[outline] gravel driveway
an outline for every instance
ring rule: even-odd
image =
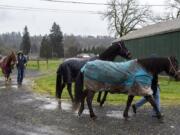
[[[159,123],[157,119],[151,117],[149,113],[152,109],[146,106],[139,111],[137,115],[130,113],[131,117],[130,121],[125,121],[122,116],[122,111],[124,110],[124,106],[114,106],[106,105],[102,108],[94,105],[95,112],[99,118],[94,121],[90,119],[88,113],[87,108],[81,117],[77,117],[77,112],[72,111],[72,104],[68,101],[62,101],[60,105],[56,99],[47,95],[40,95],[32,92],[29,86],[31,83],[31,81],[26,80],[22,86],[18,87],[15,81],[15,76],[10,85],[5,85],[3,79],[4,78],[0,78],[0,135],[142,135],[156,135],[160,134],[165,135],[180,135],[180,106],[171,106],[173,107],[163,106],[162,110],[165,116],[163,124]],[[38,75],[38,72],[30,71],[26,74],[26,78],[31,77]]]

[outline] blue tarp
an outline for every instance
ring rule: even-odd
[[[81,69],[81,73],[82,71],[84,74],[85,79],[95,80],[99,82],[111,84],[116,85],[122,85],[128,87],[134,86],[132,85],[135,83],[137,83],[142,86],[151,86],[152,80],[152,75],[149,73],[142,67],[137,63],[137,60],[132,60],[125,62],[113,62],[98,60],[94,60],[96,61],[91,61],[86,63]]]

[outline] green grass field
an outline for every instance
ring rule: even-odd
[[[51,94],[49,95],[55,96],[55,89],[56,75],[56,71],[58,66],[61,61],[59,60],[53,60],[49,61],[49,66],[47,70],[46,65],[46,63],[44,62],[40,63],[40,71],[45,73],[44,75],[37,78],[35,80],[34,90],[37,92]],[[160,77],[159,80],[160,80],[161,96],[161,100],[162,104],[179,104],[180,102],[180,82],[171,81],[170,84],[167,77]],[[112,103],[114,104],[121,103],[125,103],[126,99],[127,99],[127,95],[119,94],[109,94],[108,97],[108,103]],[[33,62],[29,62],[28,67],[28,68],[33,69],[37,69],[37,64],[36,64]],[[66,98],[65,99],[69,98],[69,96],[67,90],[68,89],[64,89],[62,96],[62,98]],[[136,100],[140,98],[141,97],[135,97]]]

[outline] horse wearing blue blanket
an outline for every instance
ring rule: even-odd
[[[123,93],[128,94],[128,98],[126,107],[123,116],[128,119],[128,111],[131,104],[133,100],[134,96],[144,96],[147,100],[154,108],[157,114],[157,118],[161,120],[162,116],[156,105],[156,104],[152,96],[152,92],[151,85],[153,77],[164,71],[170,76],[175,77],[173,78],[178,79],[178,63],[175,57],[163,57],[161,58],[151,58],[137,59],[121,63],[117,62],[110,62],[98,60],[92,61],[85,64],[81,70],[82,74],[81,75],[81,81],[77,82],[77,85],[84,82],[85,88],[84,92],[82,87],[76,90],[75,92],[76,99],[76,103],[81,103],[81,105],[78,114],[81,115],[84,109],[84,102],[86,97],[87,104],[90,112],[90,117],[94,119],[96,116],[93,111],[92,106],[92,102],[95,92],[103,91],[107,91],[111,93]]]

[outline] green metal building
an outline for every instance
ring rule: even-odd
[[[124,41],[126,46],[130,51],[131,52],[133,57],[136,58],[148,57],[152,55],[163,56],[176,56],[179,62],[180,60],[180,19],[175,19],[175,20],[163,22],[152,25],[150,25],[132,32],[126,35],[121,38],[114,41],[115,42],[122,40]]]

